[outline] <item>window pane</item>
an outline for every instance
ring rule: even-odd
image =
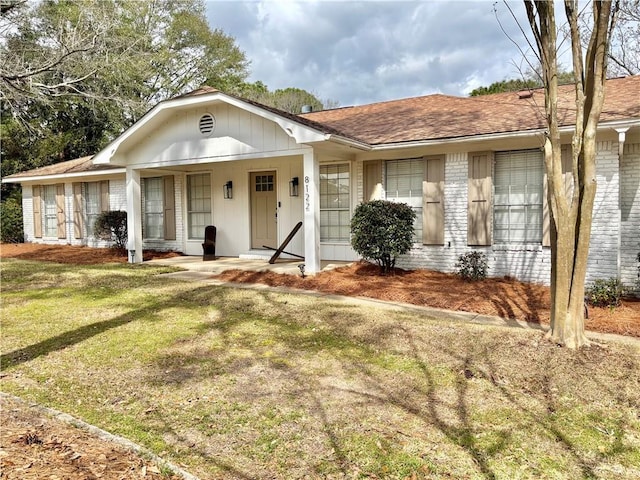
[[[204,233],[206,226],[211,225],[211,183],[210,174],[197,174],[187,176],[187,182],[188,236],[191,239],[204,239]],[[264,177],[256,177],[256,190],[259,185],[261,189],[263,184],[258,182],[258,178]]]
[[[525,150],[523,151],[502,152],[496,153],[494,180],[494,242],[499,243],[541,243],[542,239],[543,163],[542,151],[536,150]]]
[[[163,193],[164,183],[162,177],[154,177],[144,179],[144,234],[145,238],[154,239],[162,239],[164,236],[163,221]]]
[[[320,197],[320,236],[322,241],[348,242],[350,233],[350,173],[348,164],[338,164],[334,165],[320,165],[320,183],[319,187]]]
[[[89,182],[84,184],[84,188],[86,223],[87,234],[92,237],[94,233],[94,227],[97,217],[100,213],[100,186],[99,182]]]
[[[425,164],[422,158],[413,159],[393,160],[385,162],[386,178],[386,199],[399,202],[405,203],[412,207],[416,214],[416,218],[414,222],[414,242],[422,242],[422,220],[423,184],[425,177]]]
[[[57,237],[57,216],[56,193],[56,185],[49,185],[44,187],[44,193],[43,197],[44,203],[43,215],[44,227],[43,235],[46,237]]]

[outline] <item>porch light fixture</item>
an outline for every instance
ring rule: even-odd
[[[289,193],[291,197],[297,197],[298,193],[299,177],[293,177],[289,183]]]
[[[231,180],[226,182],[223,186],[223,191],[224,199],[232,199],[232,191],[233,187],[232,182]]]

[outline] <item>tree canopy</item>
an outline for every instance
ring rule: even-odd
[[[232,38],[219,30],[212,30],[207,24],[203,0],[157,0],[153,2],[122,0],[99,2],[92,0],[45,0],[38,3],[3,0],[0,18],[0,91],[1,107],[0,139],[2,143],[2,175],[95,153],[118,134],[132,124],[157,102],[197,88],[209,81],[219,88],[244,82],[248,74],[249,63]]]

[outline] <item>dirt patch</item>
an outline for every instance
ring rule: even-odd
[[[2,426],[0,433],[0,476],[8,480],[15,479],[27,480],[34,479],[60,479],[78,480],[93,479],[116,480],[143,479],[152,480],[176,480],[183,477],[168,475],[152,462],[112,442],[97,439],[93,434],[48,416],[39,409],[31,408],[22,402],[2,397]]]

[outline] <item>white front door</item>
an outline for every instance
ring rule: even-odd
[[[276,171],[266,171],[264,172],[253,172],[250,177],[251,191],[251,234],[252,238],[251,245],[252,248],[262,248],[265,246],[273,248],[277,248],[277,206],[276,175]]]

